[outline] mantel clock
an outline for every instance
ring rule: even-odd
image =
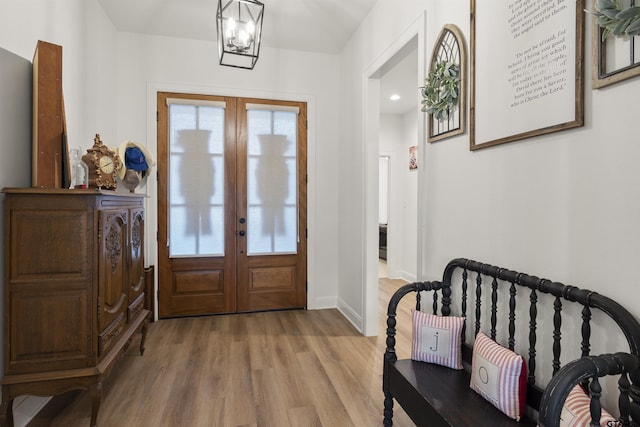
[[[81,159],[88,165],[89,173],[88,186],[94,188],[115,190],[117,187],[116,173],[122,167],[122,163],[115,151],[104,145],[100,138],[100,134],[96,134],[93,147],[87,150],[87,152]]]

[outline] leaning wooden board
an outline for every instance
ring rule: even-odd
[[[61,188],[63,173],[63,156],[67,156],[63,151],[64,117],[62,94],[62,47],[48,42],[38,41],[33,60],[33,130],[32,139],[33,143],[32,152],[32,186],[40,188]]]

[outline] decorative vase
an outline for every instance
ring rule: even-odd
[[[80,148],[70,149],[71,165],[70,169],[71,171],[71,180],[70,189],[84,189],[88,188],[88,175],[89,177],[88,167],[82,160],[80,156]]]

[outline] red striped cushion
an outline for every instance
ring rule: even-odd
[[[412,310],[412,353],[411,358],[414,360],[437,364],[454,369],[463,369],[461,357],[461,334],[464,322],[464,317],[446,316],[438,316],[426,313],[416,310]]]
[[[524,414],[526,387],[526,364],[521,356],[501,346],[480,331],[477,336],[473,347],[472,370],[470,387],[501,411],[511,418],[519,421]]]
[[[560,427],[589,427],[591,421],[590,408],[590,399],[580,385],[576,385],[570,392],[564,404],[560,421]],[[601,413],[600,424],[601,427],[617,426],[616,419],[603,409]]]

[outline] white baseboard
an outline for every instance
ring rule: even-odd
[[[364,329],[363,326],[363,321],[362,317],[340,298],[338,298],[338,302],[337,307],[340,312],[353,324],[356,329],[362,333]]]
[[[51,398],[52,397],[28,396],[22,396],[15,399],[13,407],[14,423],[14,427],[25,427],[44,407]]]
[[[333,296],[329,297],[323,297],[315,299],[312,304],[308,304],[308,309],[325,309],[336,308],[338,299],[337,296]]]
[[[389,278],[396,279],[400,279],[404,280],[408,282],[413,282],[417,281],[417,279],[416,274],[401,270],[395,270],[397,271],[389,272],[389,275],[388,273]]]
[[[405,271],[399,271],[400,278],[401,278],[409,282],[413,282],[417,281],[417,279],[416,274]]]

